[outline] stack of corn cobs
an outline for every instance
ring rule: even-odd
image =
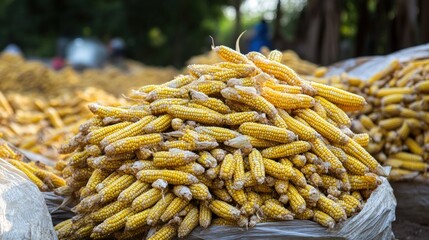
[[[27,150],[51,159],[61,159],[67,157],[58,155],[57,149],[63,142],[77,133],[81,123],[92,117],[92,113],[87,108],[88,103],[96,101],[111,105],[120,105],[125,103],[124,99],[119,99],[99,89],[93,88],[88,88],[83,91],[73,91],[61,96],[47,98],[36,95],[26,95],[15,93],[4,94],[0,91],[0,136],[13,145],[21,149]]]
[[[391,180],[400,180],[409,179],[426,172],[429,167],[429,97],[429,59],[421,59],[402,64],[394,60],[390,65],[375,75],[366,82],[354,81],[346,85],[346,89],[365,97],[370,104],[360,113],[352,116],[357,119],[353,122],[353,130],[362,133],[368,133],[373,140],[366,148],[376,159],[384,165],[392,166],[393,168],[389,176]]]
[[[93,104],[88,107],[96,116],[81,126],[80,132],[61,148],[62,153],[73,153],[63,171],[68,185],[57,190],[62,193],[72,193],[81,199],[73,209],[77,215],[55,227],[61,239],[99,238],[112,237],[122,239],[145,236],[149,239],[168,239],[187,236],[198,225],[205,228],[211,225],[235,225],[245,228],[255,226],[258,222],[300,219],[311,219],[329,228],[358,212],[366,199],[381,181],[378,175],[385,175],[383,168],[361,145],[367,145],[368,134],[349,134],[351,122],[344,111],[361,110],[366,103],[364,98],[327,85],[303,80],[292,70],[279,62],[283,57],[280,51],[272,51],[267,57],[255,51],[245,55],[224,46],[218,46],[213,49],[225,62],[209,65],[188,65],[189,75],[182,75],[162,85],[148,85],[134,92],[132,98],[136,104],[124,107],[111,107]]]

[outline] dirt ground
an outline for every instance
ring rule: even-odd
[[[429,184],[425,183],[407,182],[402,182],[400,183],[392,183],[392,185],[397,202],[396,215],[396,221],[392,225],[393,231],[397,240],[425,240],[429,239]]]
[[[421,224],[413,222],[408,219],[401,219],[401,218],[397,216],[397,220],[392,224],[393,231],[395,235],[395,238],[401,240],[425,240],[429,239],[429,226],[425,226]]]

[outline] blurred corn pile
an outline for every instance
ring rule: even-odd
[[[166,82],[178,74],[177,70],[171,67],[151,67],[132,61],[125,61],[126,70],[122,70],[116,67],[109,65],[102,69],[87,69],[82,72],[78,72],[69,67],[67,67],[57,72],[40,62],[36,61],[27,61],[20,56],[7,54],[2,54],[0,57],[0,74],[2,78],[0,86],[0,91],[5,92],[12,92],[41,94],[45,96],[56,96],[62,94],[68,94],[72,91],[77,90],[82,90],[88,87],[95,87],[116,95],[119,95],[126,92],[133,87],[151,84],[158,84]]]
[[[38,187],[40,191],[51,191],[56,188],[64,186],[66,183],[64,179],[58,176],[58,172],[51,167],[39,162],[28,162],[24,161],[25,157],[20,153],[11,147],[7,142],[0,138],[0,158],[5,160],[14,166],[22,172]]]
[[[72,210],[78,215],[55,226],[60,239],[105,238],[127,239],[145,236],[149,239],[171,239],[188,235],[198,225],[204,228],[214,225],[232,225],[246,228],[254,226],[259,222],[299,219],[311,219],[329,228],[355,214],[362,208],[365,201],[380,182],[379,175],[385,175],[384,170],[362,146],[368,144],[368,134],[355,134],[349,129],[351,122],[344,110],[357,111],[367,104],[363,97],[321,83],[304,80],[291,69],[281,63],[283,53],[273,50],[267,57],[255,51],[245,55],[224,46],[218,46],[212,51],[225,61],[213,64],[193,64],[188,66],[189,75],[181,75],[162,85],[148,85],[134,91],[129,104],[115,107],[92,103],[89,108],[95,116],[80,126],[80,132],[59,148],[61,153],[69,154],[66,167],[61,161],[62,173],[68,185],[57,189],[58,193],[71,194],[81,200]]]
[[[99,102],[104,104],[115,105],[123,104],[123,101],[101,90],[93,88],[88,88],[82,91],[78,90],[68,92],[68,94],[50,98],[37,95],[14,93],[10,93],[5,95],[0,92],[0,134],[3,138],[19,148],[27,150],[44,156],[55,161],[60,158],[57,149],[65,140],[77,133],[80,124],[91,117],[91,113],[86,106],[93,102]]]
[[[429,59],[421,59],[403,63],[394,60],[384,69],[377,73],[366,82],[356,80],[346,81],[343,87],[348,90],[364,97],[369,103],[362,113],[351,114],[354,119],[352,130],[361,133],[368,133],[372,140],[366,148],[378,161],[384,165],[393,167],[390,176],[390,180],[402,180],[416,178],[428,179],[427,171],[429,166]]]

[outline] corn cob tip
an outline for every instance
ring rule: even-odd
[[[151,186],[154,188],[156,188],[162,190],[167,188],[168,184],[168,182],[166,180],[162,179],[158,179],[154,181]]]
[[[380,176],[387,177],[389,175],[384,168],[380,165],[378,165],[375,170],[375,173]]]

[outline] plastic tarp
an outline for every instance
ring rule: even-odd
[[[420,45],[415,47],[409,48],[402,50],[396,52],[385,56],[377,56],[355,68],[348,73],[348,75],[361,78],[363,80],[367,80],[378,72],[387,67],[392,61],[396,59],[400,62],[406,62],[415,59],[425,58],[429,58],[429,44]]]
[[[18,170],[3,159],[0,159],[0,240],[7,240],[44,239],[42,240],[58,239],[52,225],[51,217],[49,213],[42,194],[34,184],[27,178],[25,174]]]
[[[52,219],[53,224],[55,225],[61,222],[71,218],[75,216],[75,215],[71,210],[72,203],[71,205],[69,199],[67,199],[52,192],[42,192],[45,201]]]
[[[339,224],[333,229],[328,229],[314,222],[305,220],[297,220],[289,221],[260,223],[250,229],[244,229],[239,227],[221,226],[212,226],[206,229],[200,227],[194,230],[190,235],[190,239],[214,239],[218,240],[247,239],[343,239],[356,240],[360,239],[373,240],[381,240],[394,239],[394,235],[391,228],[391,224],[395,219],[395,214],[396,200],[393,194],[393,190],[387,180],[383,178],[382,184],[373,192],[365,204],[363,209],[356,215]]]

